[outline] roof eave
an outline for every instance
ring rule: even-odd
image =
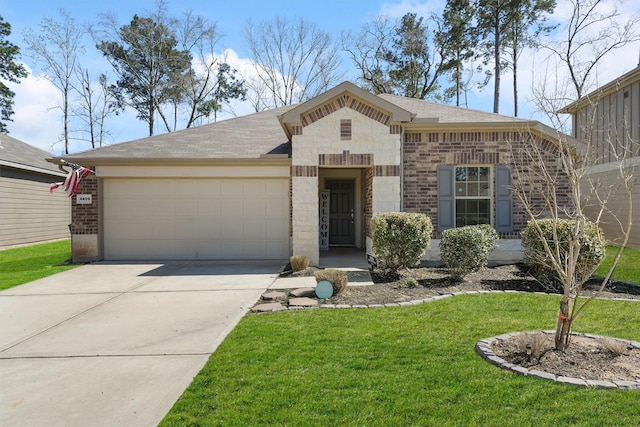
[[[566,114],[574,114],[585,106],[594,104],[604,97],[616,92],[634,82],[640,80],[640,66],[639,66],[616,79],[593,91],[583,96],[579,99],[560,109],[557,113]]]
[[[74,158],[72,154],[64,157],[57,157],[46,159],[51,163],[62,165],[62,160],[67,160],[76,163],[81,163],[86,166],[160,166],[245,166],[266,165],[270,166],[291,165],[291,158],[286,154],[264,154],[257,158],[151,158],[116,158],[84,157]]]
[[[0,160],[0,166],[4,166],[36,173],[61,177],[65,177],[67,174],[62,172],[31,166],[9,161]]]

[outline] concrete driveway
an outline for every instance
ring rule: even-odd
[[[196,261],[160,263],[100,263],[88,265],[14,288],[0,293],[0,424],[8,426],[154,426],[161,420],[217,347],[259,297],[274,281],[286,262],[219,262]]]

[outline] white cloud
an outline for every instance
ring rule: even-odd
[[[60,110],[55,107],[61,104],[61,94],[46,77],[31,74],[31,70],[27,65],[23,64],[29,73],[28,77],[22,79],[19,84],[11,83],[6,84],[15,92],[12,122],[7,123],[10,136],[32,145],[56,154],[62,153],[63,148],[59,142],[62,127]]]
[[[425,17],[425,19],[434,13],[440,14],[444,8],[445,2],[444,0],[430,0],[426,1],[412,0],[401,0],[400,2],[394,3],[384,3],[380,8],[379,14],[385,16],[392,18],[400,18],[407,13],[415,13],[419,16]]]

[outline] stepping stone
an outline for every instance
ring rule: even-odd
[[[295,289],[290,292],[290,295],[297,298],[300,297],[311,297],[315,296],[315,288],[309,288],[311,287],[307,288],[303,288]]]
[[[271,291],[273,292],[268,292],[262,295],[263,300],[266,301],[283,300],[286,298],[286,294],[283,292],[275,291]]]
[[[302,297],[298,298],[293,298],[289,300],[289,306],[292,307],[313,307],[318,306],[318,301],[310,298],[305,297]]]
[[[253,312],[270,312],[281,307],[283,307],[284,308],[282,304],[278,303],[267,303],[265,304],[259,304],[254,306],[251,310]]]

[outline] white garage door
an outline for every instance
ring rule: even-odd
[[[103,188],[104,218],[104,241],[105,259],[110,260],[210,259],[287,259],[289,255],[289,239],[288,180],[278,179],[105,179]]]

